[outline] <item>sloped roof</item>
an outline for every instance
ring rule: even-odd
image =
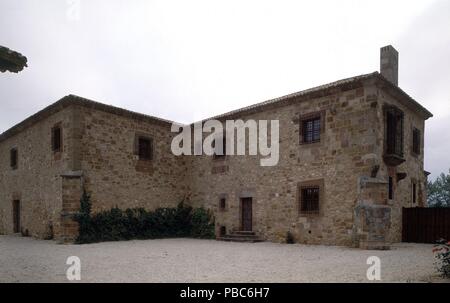
[[[210,119],[222,119],[264,110],[272,106],[283,106],[291,102],[295,102],[300,98],[307,99],[332,94],[337,89],[350,89],[360,87],[364,81],[373,79],[382,87],[388,90],[396,96],[402,99],[405,105],[422,114],[425,119],[432,117],[431,113],[401,89],[386,79],[378,72],[366,74],[344,79],[301,91],[290,94],[255,104],[209,118]],[[105,104],[74,95],[68,95],[33,115],[9,129],[0,135],[0,142],[5,140],[37,122],[71,105],[78,105],[99,110],[110,113],[169,127],[176,122],[144,114],[131,111],[110,105]]]
[[[426,119],[427,119],[433,116],[429,111],[411,97],[399,87],[393,84],[376,71],[377,72],[370,73],[348,78],[300,91],[265,101],[235,110],[209,118],[210,119],[218,119],[226,117],[234,116],[237,114],[242,114],[261,110],[266,107],[273,105],[277,105],[278,106],[300,97],[312,97],[324,95],[334,89],[344,87],[351,89],[366,80],[373,79],[377,80],[386,87],[396,92],[408,102],[410,107],[411,107],[422,113]]]
[[[42,120],[72,105],[77,105],[102,111],[130,118],[169,127],[175,122],[135,112],[95,101],[74,95],[71,94],[64,97],[31,116],[7,130],[0,135],[0,142],[1,142],[9,138]]]

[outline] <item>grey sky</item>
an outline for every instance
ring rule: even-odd
[[[390,43],[400,52],[399,85],[409,94],[432,112],[435,116],[427,121],[425,151],[425,168],[432,172],[432,178],[450,167],[450,32],[450,0],[398,1],[385,0],[371,1],[352,0],[328,1],[155,1],[83,0],[79,1],[43,0],[0,0],[0,44],[27,55],[29,67],[18,74],[0,73],[0,133],[39,110],[69,93],[179,122],[191,122],[258,102],[347,77],[379,70],[379,48]]]

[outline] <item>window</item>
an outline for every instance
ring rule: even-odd
[[[321,141],[321,136],[324,132],[325,124],[324,120],[325,112],[323,111],[321,112],[317,112],[308,114],[301,116],[299,120],[300,136],[300,144],[308,144],[317,143]]]
[[[222,136],[214,140],[214,144],[213,142],[214,148],[214,158],[216,159],[225,157],[226,153],[226,137],[227,136],[223,135]],[[222,140],[222,149],[218,143],[216,146],[216,140]]]
[[[413,130],[413,135],[412,150],[414,154],[418,155],[420,154],[421,142],[421,134],[419,129],[415,128]]]
[[[62,149],[62,130],[60,126],[56,126],[52,128],[52,150],[55,152],[60,152]]]
[[[18,152],[17,148],[14,148],[10,150],[10,165],[12,169],[17,169],[18,165]]]
[[[152,139],[144,137],[139,137],[138,140],[138,152],[139,160],[152,160],[153,154],[153,144]]]
[[[221,210],[225,210],[226,208],[226,200],[225,198],[221,198],[219,204],[220,211]]]
[[[302,182],[298,183],[298,192],[299,214],[301,215],[305,214],[306,215],[312,214],[315,215],[319,215],[321,211],[321,206],[323,203],[325,195],[324,194],[324,179],[317,179],[319,180],[314,180]]]
[[[403,112],[395,107],[388,107],[385,109],[386,125],[386,130],[385,153],[388,155],[394,155],[401,158],[403,157],[403,116],[404,118]]]
[[[319,211],[319,194],[320,190],[318,186],[314,186],[316,187],[302,187],[301,190],[301,212],[304,213],[318,213]]]
[[[393,187],[393,178],[391,177],[389,177],[388,184],[388,196],[389,200],[392,200],[394,198]]]
[[[413,180],[412,185],[412,203],[415,204],[416,204],[417,200],[417,186],[415,182]]]
[[[320,137],[321,121],[320,117],[316,117],[316,118],[308,120],[303,121],[303,143],[313,143],[318,142],[320,141]]]

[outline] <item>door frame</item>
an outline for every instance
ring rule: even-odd
[[[16,233],[20,233],[21,231],[21,201],[17,199],[16,199],[12,201],[12,205],[13,225],[13,232]]]
[[[253,197],[240,197],[240,230],[243,231],[253,231],[254,227],[253,212],[253,207],[254,201]],[[250,230],[245,230],[244,227],[244,213],[243,200],[250,200],[251,212],[251,220],[250,222],[251,226]]]

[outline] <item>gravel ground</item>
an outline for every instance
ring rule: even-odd
[[[366,273],[369,266],[365,263],[369,256],[375,255],[381,259],[381,282],[442,282],[435,270],[433,263],[432,245],[399,243],[394,245],[390,251],[367,251],[345,247],[295,244],[291,245],[265,242],[261,243],[238,243],[209,240],[183,239],[142,240],[79,245],[61,245],[54,242],[16,236],[0,236],[0,282],[67,282],[66,275],[67,268],[66,261],[69,256],[78,256],[81,260],[81,282],[367,282]]]

